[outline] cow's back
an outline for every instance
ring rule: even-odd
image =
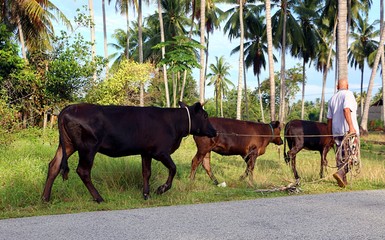
[[[167,148],[174,151],[179,145],[182,138],[175,127],[176,116],[175,111],[180,109],[163,109],[155,107],[114,106],[105,106],[90,104],[77,104],[66,107],[59,116],[61,123],[65,125],[65,128],[69,136],[77,148],[83,147],[86,142],[98,142],[99,146],[99,152],[113,157],[140,154],[144,151],[156,154],[156,152]]]
[[[286,124],[285,129],[285,139],[287,139],[288,144],[291,149],[293,145],[299,146],[303,146],[303,148],[310,150],[322,150],[325,144],[331,141],[332,139],[328,132],[327,124],[325,123],[311,121],[299,120],[292,120]]]
[[[222,155],[244,155],[248,152],[250,147],[257,148],[263,148],[268,145],[271,134],[271,128],[266,124],[247,121],[242,121],[233,119],[212,117],[208,119],[212,125],[217,131],[217,136],[212,138],[204,137],[194,137],[198,150],[199,151],[206,152],[211,150]]]

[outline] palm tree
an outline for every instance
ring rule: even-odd
[[[332,58],[335,54],[332,47],[334,42],[337,24],[334,24],[334,28],[332,36],[330,34],[329,27],[322,24],[322,20],[321,20],[316,24],[320,26],[318,30],[320,41],[317,51],[317,55],[314,62],[316,70],[323,73],[322,86],[320,109],[319,121],[322,122],[325,104],[325,92],[327,76],[328,72],[333,64],[332,63]]]
[[[378,50],[376,54],[372,69],[371,77],[370,78],[367,92],[367,96],[365,101],[364,110],[361,123],[360,126],[363,131],[363,135],[367,133],[367,129],[369,110],[374,80],[377,70],[379,62],[381,57],[384,53],[385,33],[384,28],[381,29],[381,34],[379,46]]]
[[[265,54],[267,54],[266,37],[266,25],[264,24],[265,18],[259,14],[262,10],[262,5],[256,6],[246,5],[244,10],[245,14],[244,20],[246,24],[245,39],[246,41],[244,45],[245,47],[244,53],[245,57],[245,62],[246,68],[252,67],[254,75],[257,76],[258,88],[259,94],[259,100],[260,108],[262,116],[262,121],[265,122],[262,100],[260,77],[261,72],[262,68],[266,69],[266,61]],[[241,46],[238,46],[232,50],[231,53],[232,54],[239,52]],[[275,56],[274,59],[276,61]]]
[[[352,32],[350,35],[353,40],[354,40],[351,44],[348,53],[348,59],[352,67],[359,68],[361,72],[361,86],[360,93],[362,97],[363,92],[364,70],[365,65],[365,61],[369,63],[369,67],[371,65],[368,59],[371,54],[378,49],[378,41],[373,40],[380,35],[380,31],[375,29],[375,25],[377,25],[379,21],[375,21],[371,24],[368,23],[368,16],[367,13],[364,20],[359,14],[357,19],[354,23],[356,31]],[[360,105],[361,112],[360,114],[362,117],[363,109],[363,99],[361,96]]]
[[[103,28],[104,46],[104,55],[105,59],[108,59],[107,37],[106,22],[105,2],[105,0],[102,0],[102,12],[103,24]],[[106,75],[108,75],[108,60],[106,63]]]
[[[382,108],[383,116],[382,116],[384,127],[385,129],[385,106],[384,102],[385,98],[385,75],[383,72],[382,75],[382,96],[383,104]],[[381,32],[384,31],[384,23],[383,25],[384,19],[384,1],[382,0],[380,2],[380,26]],[[383,71],[385,68],[385,57],[384,50],[381,57],[382,58],[381,62]]]
[[[266,31],[268,47],[268,52],[269,72],[270,92],[270,109],[271,121],[275,121],[275,87],[274,72],[273,51],[273,41],[272,34],[271,13],[271,7],[270,0],[265,0],[266,16]]]
[[[248,33],[247,30],[249,28],[256,28],[252,25],[258,20],[256,20],[258,13],[260,13],[262,9],[262,5],[258,6],[251,4],[246,4],[244,3],[232,8],[225,12],[223,17],[228,19],[224,27],[224,32],[228,32],[228,36],[230,40],[234,38],[240,38],[240,45],[232,51],[232,54],[238,51],[240,55],[239,62],[240,60],[238,80],[237,101],[237,118],[240,119],[241,115],[242,84],[242,80],[244,80],[246,112],[248,115],[247,102],[247,90],[246,79],[243,78],[244,68],[244,51],[240,50],[244,48],[244,40],[250,38],[254,38],[253,33]],[[245,32],[244,27],[246,23],[246,30]]]
[[[206,22],[205,18],[206,18],[205,12],[206,8],[205,0],[200,0],[200,43],[202,47],[200,50],[200,67],[201,65],[200,71],[199,92],[199,98],[201,103],[203,103],[205,99],[205,51],[204,47],[206,46],[205,41],[205,35],[204,37],[205,31],[205,26]]]
[[[316,57],[319,39],[316,27],[315,20],[320,19],[316,11],[319,8],[320,0],[306,0],[308,1],[303,1],[294,7],[294,11],[298,14],[299,18],[300,26],[302,30],[303,40],[304,38],[303,45],[300,45],[295,42],[292,45],[292,54],[299,57],[302,57],[303,61],[302,67],[303,69],[302,92],[301,115],[301,119],[304,119],[304,105],[305,101],[304,98],[305,94],[306,74],[306,64],[308,63]]]
[[[158,25],[156,32],[160,33],[153,36],[155,39],[148,40],[153,44],[148,44],[150,48],[160,42],[170,41],[176,36],[186,35],[188,33],[184,27],[190,24],[190,19],[186,15],[186,7],[181,0],[162,0],[160,1],[162,12],[161,17],[155,13],[147,18],[149,27],[151,29]],[[159,19],[162,19],[164,31],[164,39],[162,40],[161,28],[159,24]],[[164,59],[163,55],[170,49],[167,49],[166,45],[162,45],[162,59]],[[165,84],[166,88],[166,95],[168,96],[167,76],[164,76]],[[184,76],[182,85],[184,86],[186,82],[186,77]],[[163,65],[163,69],[167,69],[166,68],[166,65]],[[163,70],[163,75],[168,74]],[[181,99],[184,93],[181,92]],[[185,72],[185,76],[186,76],[187,72]],[[164,48],[164,53],[163,52]]]
[[[272,19],[273,23],[273,27],[275,35],[273,35],[274,43],[276,47],[281,49],[281,72],[284,73],[286,68],[285,64],[286,46],[292,44],[303,45],[303,36],[302,31],[298,23],[295,18],[291,12],[292,5],[296,1],[281,0],[281,6],[279,10],[275,13]],[[282,94],[286,92],[286,84],[285,75],[281,73],[281,88],[279,121],[283,123],[285,118],[285,112],[286,106],[284,97]]]
[[[165,37],[163,19],[161,3],[161,0],[157,0],[158,10],[159,19],[160,33],[161,39],[161,43],[164,43],[165,41]],[[166,103],[166,107],[170,107],[170,102],[168,86],[167,71],[167,66],[165,65],[163,65],[163,76],[165,88]],[[165,46],[162,46],[161,50],[162,52],[162,59],[164,59],[165,55]]]
[[[126,41],[126,49],[130,49],[130,28],[129,11],[130,3],[136,8],[138,7],[138,3],[137,0],[116,0],[115,7],[116,12],[120,12],[120,14],[125,16],[126,18],[126,26],[127,24],[126,33],[127,36]],[[129,59],[130,55],[128,50],[126,53],[126,59]],[[109,5],[110,4],[112,0],[108,0]]]
[[[93,0],[88,0],[88,5],[90,14],[90,18],[91,22],[90,24],[91,48],[91,53],[92,61],[94,62],[96,56],[96,52],[95,35],[95,28],[94,13]],[[96,74],[96,70],[93,75],[93,79],[95,83],[97,78]]]
[[[216,64],[211,64],[209,68],[210,68],[211,72],[207,76],[208,79],[209,77],[209,81],[208,85],[214,85],[214,94],[216,102],[216,116],[218,116],[218,101],[219,99],[220,107],[220,116],[223,117],[223,99],[225,96],[229,88],[228,85],[234,86],[230,79],[226,77],[230,75],[229,71],[231,67],[229,63],[226,62],[223,56],[219,57],[221,58],[216,57]]]
[[[338,39],[337,46],[338,52],[337,50],[338,70],[338,79],[348,79],[347,54],[347,41],[346,37],[347,27],[347,1],[349,0],[339,0],[338,3]]]
[[[61,21],[68,29],[73,30],[70,22],[60,10],[49,0],[14,0],[10,1],[4,0],[0,0],[1,9],[0,16],[0,20],[7,25],[9,29],[13,30],[13,32],[17,32],[22,49],[22,55],[25,60],[27,56],[26,51],[46,50],[51,48],[51,41],[54,34],[54,30],[52,20],[57,21]]]

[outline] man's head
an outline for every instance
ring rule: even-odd
[[[337,89],[340,90],[347,90],[348,88],[348,80],[346,78],[342,78],[338,80],[338,82]]]

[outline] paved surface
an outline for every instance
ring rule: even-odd
[[[39,239],[139,239],[206,239],[309,239],[313,240],[322,239],[385,239],[385,189],[376,191],[369,191],[298,196],[205,204],[164,207],[118,211],[106,211],[85,213],[0,220],[0,239],[26,239],[30,240]]]

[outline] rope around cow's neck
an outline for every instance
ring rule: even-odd
[[[185,106],[186,112],[187,110],[188,120],[188,134],[190,134],[191,130],[191,118],[189,110],[187,106]]]

